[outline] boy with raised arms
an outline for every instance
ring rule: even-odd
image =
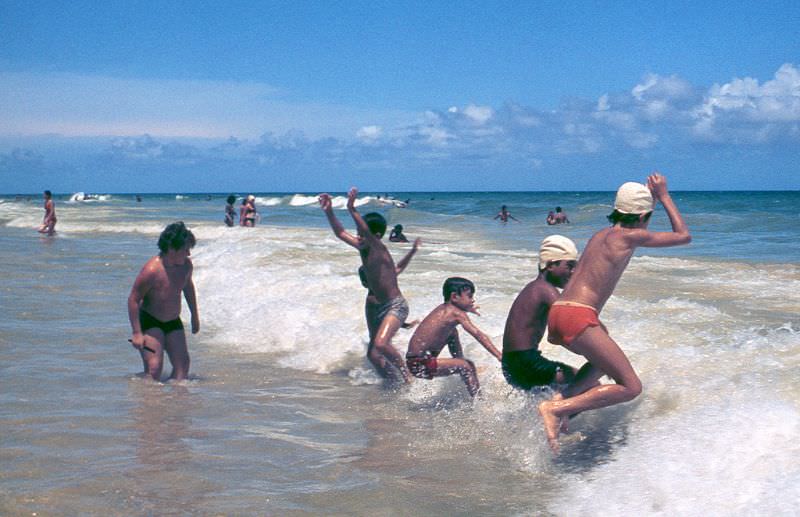
[[[534,387],[555,384],[563,384],[571,382],[577,372],[574,368],[563,363],[552,361],[543,357],[538,347],[547,326],[547,319],[550,308],[560,295],[558,289],[563,289],[571,277],[578,255],[577,249],[572,240],[560,235],[550,235],[542,241],[539,252],[538,276],[521,291],[513,303],[507,318],[503,339],[502,369],[505,377],[509,384],[520,389],[529,390]]]
[[[640,394],[642,385],[625,354],[610,336],[598,316],[614,289],[637,247],[665,247],[687,244],[692,240],[689,230],[668,192],[666,178],[657,172],[647,178],[647,186],[632,182],[625,183],[618,189],[612,214],[608,216],[612,226],[596,233],[589,241],[569,283],[551,309],[548,318],[548,340],[586,358],[588,362],[580,371],[574,382],[563,394],[539,405],[548,441],[554,452],[558,451],[558,437],[561,426],[569,416],[580,412],[630,401]],[[655,205],[655,200],[660,201],[670,220],[672,232],[650,232],[647,227]],[[614,380],[615,384],[596,384],[603,374]]]
[[[362,217],[354,206],[358,190],[353,186],[348,193],[347,208],[357,227],[357,236],[348,233],[333,213],[332,201],[330,195],[325,193],[319,195],[319,202],[336,237],[358,250],[361,258],[366,285],[377,304],[374,318],[378,325],[375,334],[368,347],[367,357],[381,375],[386,378],[393,376],[395,368],[407,384],[411,381],[402,356],[391,344],[392,338],[408,317],[409,312],[408,305],[399,288],[397,280],[397,270],[391,255],[381,240],[386,230],[386,221],[379,213],[369,213]]]
[[[180,318],[182,292],[191,313],[192,334],[199,332],[200,324],[195,289],[192,279],[193,266],[189,257],[196,241],[194,235],[185,226],[183,222],[176,222],[167,226],[160,235],[158,242],[160,253],[148,260],[135,280],[128,299],[128,309],[132,332],[131,345],[140,352],[144,367],[144,373],[159,381],[162,370],[165,350],[173,367],[170,379],[182,380],[187,378],[190,364],[183,324]]]
[[[470,280],[458,277],[451,277],[446,280],[443,286],[444,303],[435,308],[420,324],[410,340],[406,359],[409,369],[416,377],[430,379],[437,377],[459,374],[464,382],[470,395],[474,397],[479,391],[479,384],[475,364],[470,360],[464,358],[457,329],[459,324],[500,361],[501,353],[495,348],[490,339],[473,324],[466,313],[470,312],[478,314],[474,299],[475,287]],[[449,359],[437,357],[446,344],[452,357]]]

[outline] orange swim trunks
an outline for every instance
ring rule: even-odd
[[[598,318],[597,312],[593,307],[575,302],[564,302],[558,301],[554,303],[549,312],[548,319],[548,341],[553,344],[564,346],[568,345],[588,327],[600,326],[605,328]]]

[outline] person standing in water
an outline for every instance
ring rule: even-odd
[[[567,285],[577,261],[578,251],[572,240],[560,235],[550,235],[542,241],[539,252],[538,276],[521,291],[513,303],[507,318],[503,339],[502,369],[507,382],[516,388],[527,390],[540,386],[566,384],[573,381],[577,370],[571,366],[544,358],[539,349],[539,344],[546,330],[548,314],[553,303],[558,299],[559,291]]]
[[[558,394],[551,400],[542,402],[538,408],[543,420],[548,441],[554,452],[559,452],[558,435],[570,416],[585,411],[630,401],[641,393],[642,385],[625,354],[597,317],[611,295],[637,247],[666,247],[688,244],[691,240],[690,232],[668,191],[666,178],[657,172],[647,178],[647,185],[631,182],[623,184],[617,192],[613,212],[608,217],[612,226],[596,233],[587,244],[569,283],[551,309],[548,318],[548,340],[586,358],[588,362],[580,370],[574,382],[562,394]],[[652,232],[647,229],[656,201],[660,201],[667,213],[672,228],[671,232]],[[596,384],[603,374],[615,380],[615,384]]]
[[[412,382],[403,357],[392,345],[392,338],[407,319],[409,312],[409,307],[399,288],[397,278],[397,269],[390,253],[381,240],[386,230],[386,219],[378,213],[369,213],[362,217],[354,206],[358,191],[354,186],[348,193],[347,208],[357,227],[357,236],[348,233],[334,214],[330,194],[324,193],[319,195],[319,202],[336,237],[358,250],[362,261],[365,283],[369,291],[374,297],[377,304],[375,319],[379,326],[368,348],[367,357],[382,377],[386,378],[395,377],[395,369],[406,383]]]
[[[506,205],[502,205],[500,212],[493,219],[500,219],[502,223],[507,223],[509,219],[520,222],[508,212]]]
[[[135,280],[128,299],[128,311],[132,332],[131,345],[140,352],[144,367],[144,374],[158,381],[162,373],[164,352],[166,352],[172,365],[171,380],[182,380],[188,377],[190,361],[183,324],[180,318],[182,292],[191,313],[191,329],[193,334],[199,333],[200,325],[195,288],[192,278],[193,265],[189,257],[196,241],[191,231],[186,228],[183,222],[177,222],[169,225],[163,230],[158,240],[159,254],[148,260]]]
[[[235,225],[235,211],[234,204],[237,197],[233,195],[229,195],[227,198],[227,203],[225,207],[225,214],[224,221],[227,227],[232,227]]]
[[[54,203],[52,199],[52,194],[50,190],[45,190],[43,194],[45,215],[44,213],[43,221],[38,230],[39,233],[43,233],[49,235],[53,235],[55,232],[55,228],[57,220],[55,210]]]

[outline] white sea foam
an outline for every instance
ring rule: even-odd
[[[769,514],[782,515],[794,514],[796,501],[800,499],[800,447],[796,439],[800,430],[800,416],[795,406],[779,402],[766,402],[755,393],[737,392],[714,404],[692,404],[700,400],[686,399],[669,414],[633,421],[623,447],[615,448],[612,461],[601,463],[567,480],[571,497],[551,506],[550,512],[567,515],[596,515],[598,511],[615,515],[762,515],[767,505]]]

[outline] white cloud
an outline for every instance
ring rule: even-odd
[[[479,124],[484,124],[493,116],[494,112],[492,108],[484,106],[478,106],[470,104],[463,110],[464,114],[475,122]]]
[[[381,137],[383,131],[381,127],[376,125],[371,125],[362,127],[357,131],[356,136],[363,141],[371,142],[376,140]]]
[[[708,91],[703,103],[693,110],[695,134],[709,139],[719,139],[727,135],[736,134],[738,142],[751,137],[754,143],[767,141],[781,134],[780,125],[785,125],[785,133],[791,135],[790,127],[800,121],[800,70],[791,64],[783,64],[775,74],[775,78],[760,85],[758,80],[750,77],[738,78],[722,85],[714,84]]]

